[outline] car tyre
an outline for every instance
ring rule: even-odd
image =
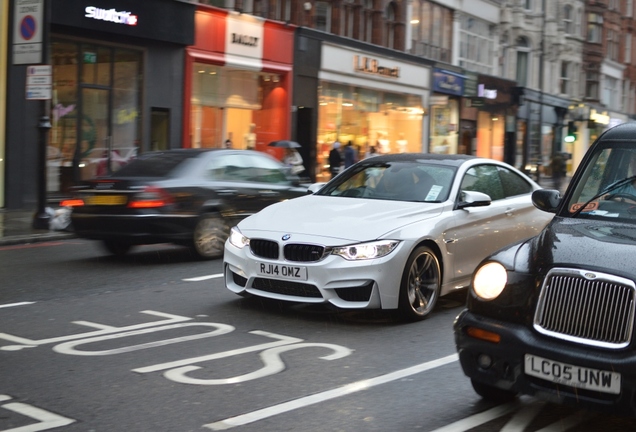
[[[514,400],[516,396],[515,392],[498,388],[490,385],[479,382],[471,378],[471,383],[476,393],[484,399],[488,401],[499,402],[499,403],[508,402]]]
[[[116,256],[121,256],[125,255],[129,252],[132,247],[132,245],[128,243],[122,241],[114,240],[103,240],[103,244],[106,250],[112,254]]]
[[[222,257],[224,250],[224,244],[229,234],[229,229],[228,225],[222,217],[218,214],[210,214],[201,216],[195,227],[193,235],[192,246],[195,251],[201,258],[208,259],[213,259]]]
[[[407,261],[402,278],[399,296],[399,305],[398,310],[401,318],[407,321],[416,321],[424,319],[431,313],[435,306],[439,297],[441,288],[441,270],[438,258],[432,249],[424,246],[420,246],[414,250]]]

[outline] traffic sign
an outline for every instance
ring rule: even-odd
[[[13,60],[13,64],[19,64],[40,63],[42,59],[43,19],[44,0],[15,0],[14,15]]]
[[[33,65],[26,68],[27,73],[26,86],[26,100],[50,100],[52,95],[52,65]]]

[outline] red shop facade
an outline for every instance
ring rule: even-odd
[[[267,152],[281,158],[280,150],[266,146],[272,141],[290,138],[290,117],[294,31],[295,27],[231,11],[200,5],[197,9],[195,17],[195,44],[187,48],[186,58],[183,147],[200,148],[213,148],[230,147],[238,149],[253,149]]]

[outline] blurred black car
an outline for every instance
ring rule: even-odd
[[[506,400],[520,393],[536,396],[554,402],[630,415],[636,415],[636,344],[633,333],[636,303],[636,123],[619,125],[603,133],[588,151],[563,197],[556,190],[541,190],[533,192],[533,202],[539,209],[555,213],[554,218],[538,236],[507,247],[484,260],[474,274],[468,296],[467,307],[458,317],[454,326],[456,343],[462,368],[478,394],[487,399]]]
[[[73,206],[71,217],[73,229],[79,237],[102,241],[108,251],[117,255],[126,254],[133,245],[170,242],[190,246],[203,258],[216,258],[221,256],[231,225],[273,203],[308,194],[307,187],[300,184],[298,177],[291,175],[288,168],[267,153],[245,150],[207,149],[177,149],[143,154],[111,175],[90,180],[76,190],[76,197],[61,204]]]

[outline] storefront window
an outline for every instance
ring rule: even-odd
[[[192,74],[192,92],[191,123],[190,128],[192,147],[199,148],[214,148],[229,147],[243,149],[255,149],[258,143],[268,143],[279,138],[279,132],[282,126],[282,111],[286,96],[282,86],[282,77],[277,74],[251,71],[201,63],[194,63]]]
[[[79,181],[109,173],[124,165],[137,155],[141,131],[140,101],[141,91],[141,52],[105,46],[54,39],[51,44],[53,73],[52,124],[49,141],[47,187],[49,192],[65,192]]]
[[[381,154],[422,151],[422,120],[423,112],[420,96],[385,92],[329,82],[322,82],[319,88],[319,110],[317,146],[317,167],[316,172],[317,182],[330,178],[327,168],[328,155],[335,141],[339,141],[343,145],[351,141],[358,154],[359,160],[374,152]]]
[[[430,152],[440,154],[456,154],[458,149],[458,136],[459,108],[457,100],[446,98],[444,105],[435,105],[431,107],[431,131]]]

